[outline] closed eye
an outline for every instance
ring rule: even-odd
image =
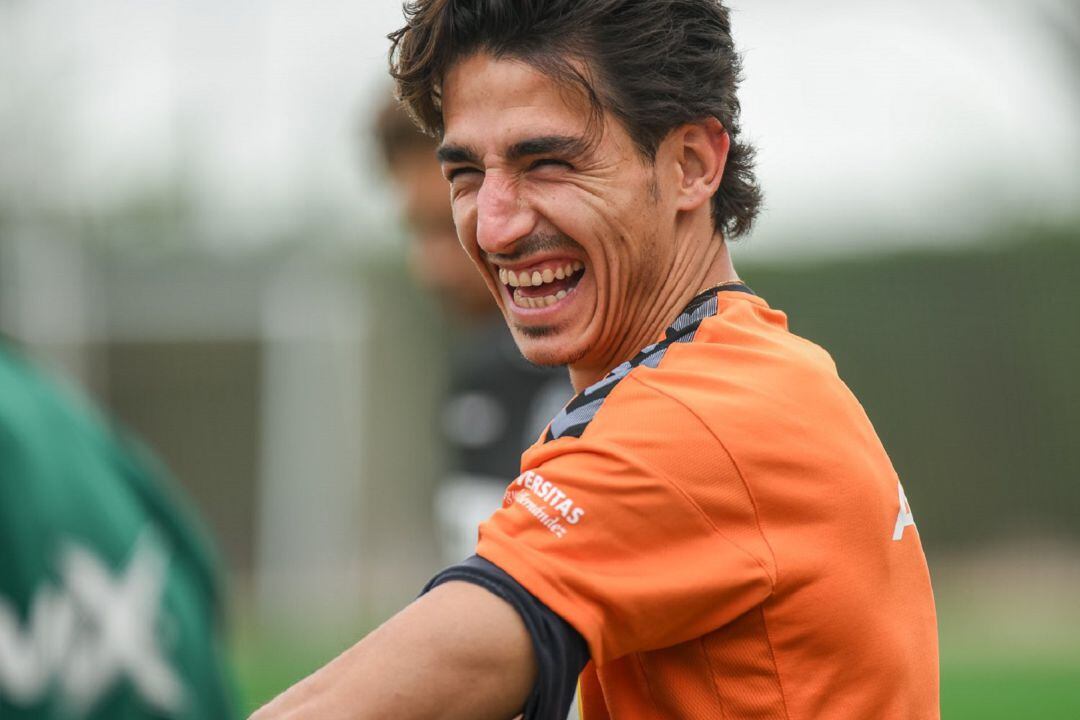
[[[572,169],[572,165],[566,161],[555,158],[542,158],[535,161],[529,166],[529,170],[537,169],[543,167],[561,167],[563,168]]]
[[[461,178],[461,177],[470,173],[482,173],[479,169],[467,166],[463,166],[447,170],[445,176],[447,180],[452,183],[457,179]]]

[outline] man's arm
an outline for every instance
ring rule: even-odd
[[[512,605],[485,589],[467,582],[447,582],[425,594],[346,652],[260,709],[250,720],[360,720],[392,717],[398,720],[424,720],[428,718],[472,720],[507,720],[521,713],[538,674],[532,641],[523,621]]]

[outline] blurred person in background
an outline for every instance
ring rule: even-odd
[[[400,196],[408,235],[408,267],[416,284],[433,295],[454,329],[449,367],[449,388],[441,404],[439,433],[449,454],[448,472],[435,496],[435,512],[440,528],[442,554],[447,564],[459,562],[474,552],[478,525],[501,506],[508,478],[518,475],[522,450],[534,443],[547,424],[574,394],[564,370],[533,365],[521,355],[487,286],[459,242],[449,202],[449,190],[435,155],[437,140],[421,133],[397,100],[389,99],[376,117],[375,136],[389,175]]]
[[[224,720],[236,716],[221,645],[222,617],[214,556],[200,525],[154,459],[90,408],[36,370],[13,345],[0,337],[0,717],[11,720]]]

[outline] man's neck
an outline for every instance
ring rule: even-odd
[[[598,381],[620,364],[632,358],[643,348],[656,341],[692,299],[702,292],[717,285],[738,280],[726,242],[716,235],[696,253],[684,255],[677,259],[666,281],[649,304],[643,307],[638,320],[633,327],[612,350],[599,359],[588,358],[569,367],[570,378],[575,391],[579,392]]]

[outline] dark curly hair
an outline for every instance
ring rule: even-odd
[[[754,174],[754,147],[738,139],[740,106],[736,91],[741,78],[741,60],[734,47],[728,9],[718,0],[413,0],[404,6],[407,25],[391,34],[390,66],[400,99],[424,132],[437,137],[442,135],[441,82],[452,63],[479,51],[520,60],[559,80],[577,83],[589,98],[597,117],[607,110],[623,124],[645,158],[653,161],[660,142],[677,126],[711,117],[718,119],[730,136],[731,146],[721,184],[711,203],[714,226],[727,237],[737,237],[749,231],[762,203],[762,193]],[[586,67],[585,74],[574,64],[576,60]]]

